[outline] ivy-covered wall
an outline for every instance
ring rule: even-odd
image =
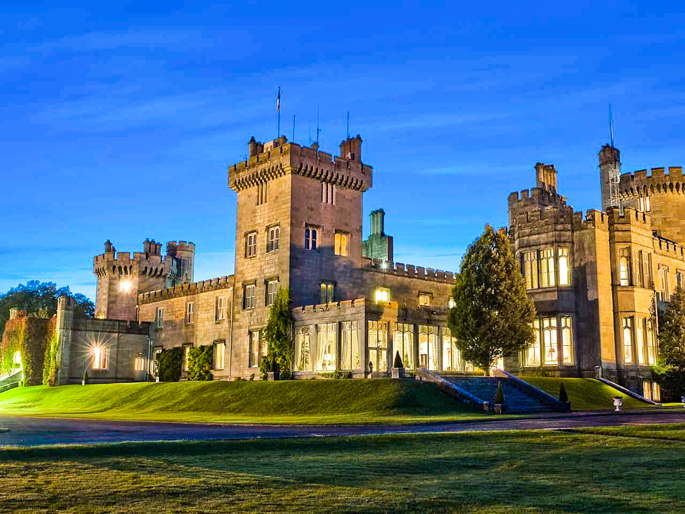
[[[49,319],[30,317],[23,312],[13,319],[9,320],[5,326],[0,354],[0,374],[10,373],[17,368],[14,359],[15,354],[19,352],[24,375],[24,384],[28,386],[39,385],[43,382],[44,365],[48,343],[53,336],[55,324],[54,318]]]

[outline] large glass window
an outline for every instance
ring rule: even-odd
[[[336,369],[337,323],[318,324],[317,337],[317,371],[333,371]]]
[[[279,281],[274,279],[267,282],[267,287],[266,306],[271,306],[275,302],[275,298],[279,288]]]
[[[669,301],[668,275],[668,269],[665,267],[659,267],[658,272],[659,284],[659,288],[658,295],[660,301],[665,302]]]
[[[552,287],[556,285],[555,266],[555,262],[554,249],[550,248],[540,251],[540,263],[541,287]]]
[[[92,369],[102,370],[106,370],[108,367],[108,363],[109,351],[107,347],[101,345],[97,345],[93,348],[92,355],[92,363],[91,365]]]
[[[267,241],[267,245],[266,252],[269,253],[275,251],[279,249],[280,227],[278,226],[268,228]]]
[[[461,362],[460,353],[456,345],[456,338],[452,337],[450,329],[447,327],[443,327],[442,331],[443,349],[443,356],[442,369],[446,371],[461,371]]]
[[[570,276],[569,253],[569,248],[557,248],[558,255],[559,275],[559,286],[568,286],[570,283]]]
[[[645,348],[645,333],[645,321],[641,318],[636,318],[636,332],[635,334],[637,354],[637,360],[638,364],[645,364],[646,360],[645,359],[646,355]]]
[[[348,233],[340,232],[335,232],[335,240],[334,251],[335,255],[344,256],[349,256],[349,250],[350,236]]]
[[[402,323],[395,323],[394,342],[394,350],[399,353],[405,368],[414,369],[414,325]]]
[[[541,361],[540,359],[541,345],[540,322],[539,318],[532,321],[532,326],[534,334],[534,341],[525,351],[525,366],[540,366]]]
[[[388,339],[387,335],[388,327],[388,323],[381,321],[368,321],[368,332],[367,337],[369,353],[369,368],[375,371],[384,372],[388,370],[387,355],[387,346]]]
[[[560,318],[561,326],[562,350],[562,363],[565,365],[572,365],[574,361],[573,346],[572,318],[569,316],[563,316]]]
[[[648,365],[655,365],[656,363],[657,351],[655,337],[652,320],[646,320],[646,335],[647,339],[648,361]]]
[[[257,255],[257,232],[252,232],[247,234],[245,238],[245,257],[248,258],[253,257]]]
[[[316,251],[318,247],[318,241],[317,243],[318,235],[318,229],[313,227],[305,227],[305,250],[311,250]]]
[[[295,371],[313,371],[311,348],[311,330],[309,326],[305,326],[298,329],[296,337],[295,354]]]
[[[217,342],[214,346],[214,369],[219,370],[223,370],[225,366],[225,354],[226,346],[224,340]]]
[[[558,355],[557,320],[554,318],[542,318],[542,329],[544,349],[544,361],[545,365],[558,365],[559,362]]]
[[[343,322],[341,326],[341,369],[351,370],[354,369],[361,369],[360,355],[359,350],[359,322]]]
[[[624,350],[624,363],[633,363],[632,333],[632,317],[624,317],[622,320],[623,346]]]
[[[619,265],[619,284],[622,286],[626,286],[630,285],[630,248],[624,248],[620,250]]]
[[[527,289],[538,289],[538,266],[537,251],[533,251],[529,252],[523,252],[524,266],[524,275]]]
[[[438,370],[438,327],[433,326],[419,325],[419,367],[427,368],[430,370]]]

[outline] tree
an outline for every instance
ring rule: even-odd
[[[291,321],[290,306],[291,302],[288,288],[278,289],[274,302],[271,306],[269,316],[265,330],[265,339],[267,343],[267,355],[263,360],[263,366],[260,366],[260,371],[264,374],[268,372],[279,372],[281,379],[288,379],[291,375],[292,347],[291,330]]]
[[[74,316],[78,318],[94,316],[94,305],[92,301],[82,294],[71,294],[69,287],[63,287],[58,289],[55,283],[33,280],[10,289],[7,293],[0,295],[0,334],[4,333],[4,328],[9,316],[10,309],[15,308],[26,311],[32,317],[51,318],[56,312],[58,298],[64,294],[71,296],[76,300]]]
[[[659,352],[661,361],[665,366],[673,368],[680,372],[685,372],[685,289],[678,287],[675,292],[671,297],[667,308],[659,325]]]
[[[188,363],[188,377],[191,380],[206,381],[211,381],[213,377],[212,373],[213,359],[213,345],[205,345],[203,346],[194,347],[189,350]]]
[[[508,239],[504,230],[496,232],[487,224],[484,233],[470,245],[462,261],[452,294],[455,304],[448,313],[448,324],[464,359],[481,368],[487,376],[492,364],[502,356],[525,349],[535,340],[531,324],[535,315],[534,304],[526,295],[524,278],[512,253]]]

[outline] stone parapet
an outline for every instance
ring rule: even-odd
[[[649,173],[645,170],[640,170],[633,173],[626,173],[621,175],[619,187],[622,197],[626,199],[647,194],[680,194],[685,193],[685,177],[683,176],[682,167],[669,167],[667,174],[665,168],[662,167],[658,168],[652,168]]]
[[[148,292],[138,295],[138,304],[144,304],[151,303],[171,298],[193,295],[210,291],[232,288],[234,281],[234,275],[230,276],[224,276],[194,283],[178,285],[174,287]]]
[[[362,269],[390,275],[444,283],[454,283],[455,279],[455,273],[451,272],[407,264],[382,261],[378,259],[373,259],[362,258]]]

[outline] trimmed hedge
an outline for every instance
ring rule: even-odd
[[[178,382],[182,374],[182,369],[184,350],[182,347],[176,347],[161,351],[157,356],[159,367],[159,373],[160,381],[165,382]]]
[[[211,372],[213,367],[213,345],[205,345],[203,346],[194,347],[189,350],[188,363],[188,377],[190,380],[203,381],[209,381],[213,380],[213,376]]]

